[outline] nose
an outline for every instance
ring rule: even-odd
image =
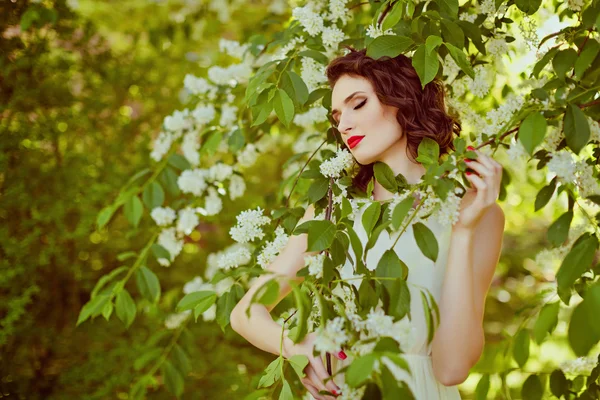
[[[350,132],[352,128],[352,124],[348,120],[348,118],[344,118],[342,117],[338,125],[338,131],[343,135],[348,135]]]

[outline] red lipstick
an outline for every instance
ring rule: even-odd
[[[350,148],[351,149],[355,147],[365,136],[364,135],[362,136],[353,136],[348,139],[348,145]]]

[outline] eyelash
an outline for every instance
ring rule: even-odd
[[[366,104],[367,100],[366,98],[364,101],[363,101],[358,105],[353,109],[355,110],[360,109],[362,107]],[[339,126],[339,121],[337,125],[336,127]]]

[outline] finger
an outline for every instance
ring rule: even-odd
[[[486,167],[486,166],[479,162],[479,158],[477,161],[469,161],[465,160],[466,165],[470,168],[476,172],[481,176],[493,176],[494,170],[494,169]]]
[[[467,179],[474,185],[478,192],[482,192],[486,190],[488,186],[487,185],[485,181],[480,177],[475,174],[466,174]]]
[[[311,383],[310,379],[306,378],[302,378],[301,381],[313,398],[317,400],[322,400],[322,396],[320,395],[319,394],[317,388]]]
[[[337,359],[341,360],[345,360],[347,357],[347,356],[343,350],[338,351],[340,352],[328,353],[329,354],[333,354]]]
[[[485,154],[480,151],[475,151],[478,155],[477,161],[484,165],[490,169],[495,169],[495,167],[493,165],[491,157]]]
[[[316,357],[312,360],[311,365],[313,366],[314,370],[321,381],[325,382],[330,376],[325,367],[321,358],[322,357]],[[331,379],[326,382],[327,390],[332,391],[334,390],[339,391],[339,387],[336,385],[332,379]]]
[[[317,390],[318,391],[325,390],[323,391],[328,391],[324,383],[318,376],[315,371],[313,367],[307,367],[305,370],[307,376],[310,380],[312,384]]]

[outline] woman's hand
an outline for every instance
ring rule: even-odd
[[[503,166],[497,162],[492,158],[469,146],[467,149],[475,152],[478,156],[477,160],[465,160],[469,168],[473,169],[476,173],[467,172],[466,177],[475,189],[476,193],[474,199],[461,207],[459,218],[454,227],[460,229],[473,229],[481,217],[487,210],[491,206],[495,203],[499,195]]]
[[[300,380],[316,400],[330,400],[335,399],[335,396],[318,394],[319,391],[328,391],[336,395],[341,394],[341,390],[333,381],[328,373],[321,357],[313,355],[314,343],[316,339],[316,333],[312,332],[307,334],[302,342],[294,344],[292,340],[285,336],[284,345],[284,357],[288,358],[299,354],[304,355],[308,358],[309,362],[304,371],[306,376]],[[340,353],[333,355],[337,358],[341,360],[346,357],[342,350]],[[325,383],[328,378],[329,380]]]

